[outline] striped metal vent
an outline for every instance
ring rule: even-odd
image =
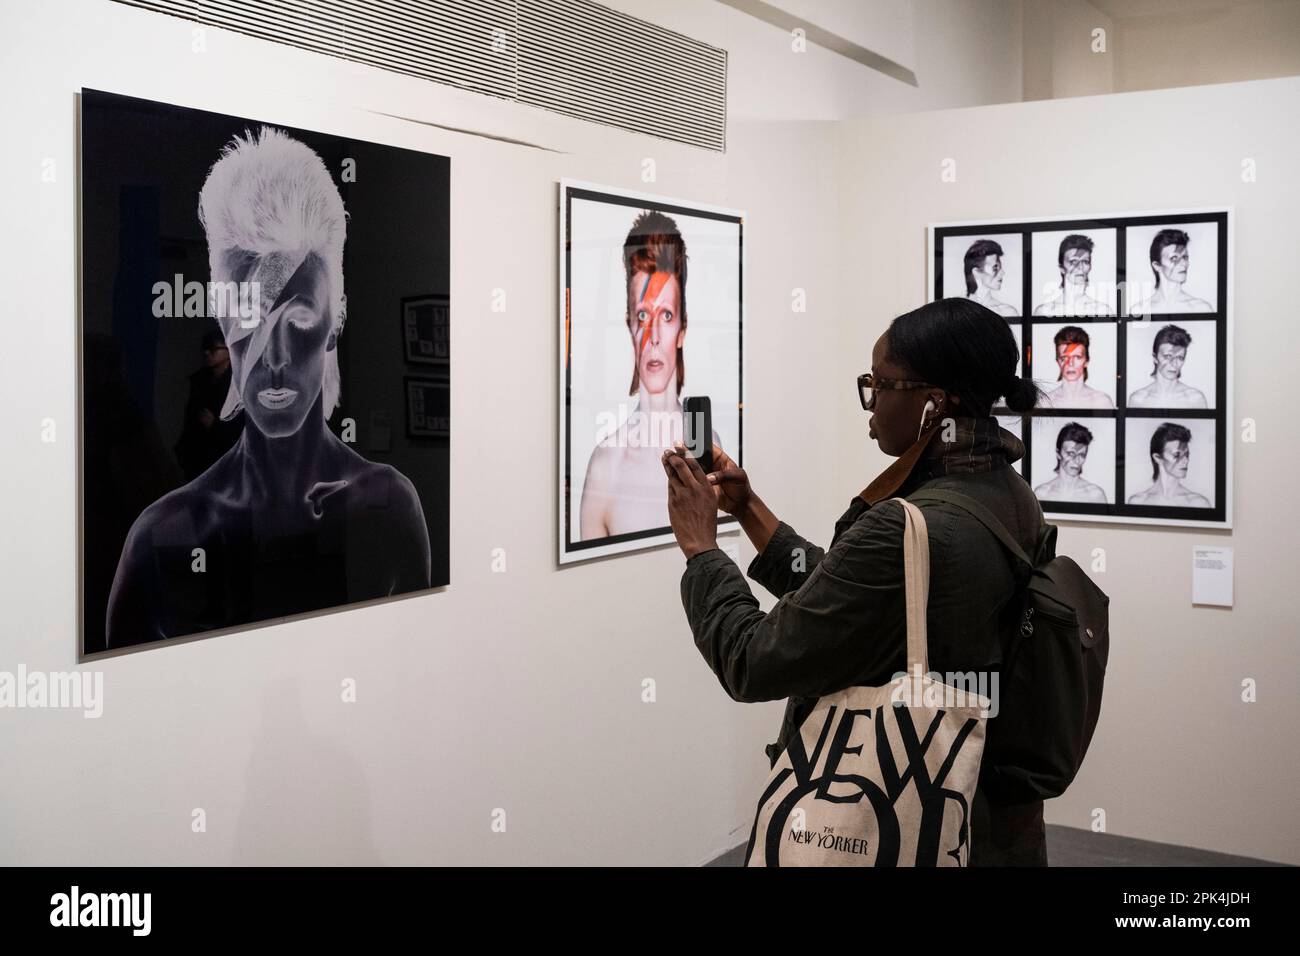
[[[123,4],[176,16],[187,20],[547,109],[561,114],[719,151],[725,151],[727,52],[587,0],[115,0]]]
[[[518,100],[581,118],[721,151],[725,149],[726,52],[586,0],[519,0]]]

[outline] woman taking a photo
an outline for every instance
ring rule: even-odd
[[[781,521],[751,489],[747,475],[715,447],[715,471],[708,475],[679,447],[664,454],[672,529],[688,563],[680,588],[696,644],[733,700],[751,702],[789,698],[778,739],[766,751],[773,764],[821,696],[855,686],[880,686],[907,669],[902,508],[874,505],[921,490],[952,490],[973,498],[998,518],[1029,554],[1045,527],[1041,508],[1030,487],[1012,465],[1025,455],[1021,439],[1000,428],[990,411],[1000,396],[1014,413],[1034,408],[1039,392],[1031,380],[1019,378],[1020,355],[1006,320],[969,299],[939,300],[896,318],[873,347],[871,370],[857,380],[862,406],[871,413],[868,432],[884,453],[898,459],[869,485],[837,522],[831,547],[824,551]],[[934,672],[999,673],[1007,641],[1018,625],[1017,582],[1013,566],[999,541],[966,511],[945,502],[923,502],[930,546],[929,663]],[[993,806],[980,786],[972,808],[970,865],[1047,865],[1042,800],[1014,806]],[[770,612],[762,612],[737,566],[716,545],[717,510],[735,515],[758,553],[747,573],[779,599]]]

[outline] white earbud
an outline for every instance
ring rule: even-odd
[[[918,430],[917,441],[920,437],[925,427],[925,416],[931,411],[935,410],[937,406],[935,404],[933,400],[927,400],[926,405],[924,406]]]

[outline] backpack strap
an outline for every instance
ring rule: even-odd
[[[996,536],[1018,562],[1026,567],[1032,572],[1034,563],[997,517],[983,505],[969,496],[944,489],[922,489],[908,496],[910,501],[927,500],[934,500],[946,502],[967,511]]]

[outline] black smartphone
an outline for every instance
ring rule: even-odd
[[[706,475],[713,470],[711,400],[706,396],[691,396],[684,399],[683,406],[683,441],[689,454],[698,460]]]

